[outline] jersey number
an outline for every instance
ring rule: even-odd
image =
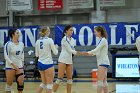
[[[43,42],[40,42],[40,49],[43,49]]]
[[[16,51],[16,55],[19,55],[20,53],[20,51]]]

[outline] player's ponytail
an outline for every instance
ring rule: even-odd
[[[42,38],[43,37],[47,35],[48,37],[50,33],[50,28],[48,26],[44,26],[42,27],[41,28],[39,34]]]

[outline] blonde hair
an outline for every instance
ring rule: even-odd
[[[101,36],[107,38],[108,37],[105,29],[103,26],[98,26],[94,28],[97,32],[101,32]]]
[[[50,31],[50,28],[47,26],[42,26],[40,30],[39,35],[42,37],[46,36]]]

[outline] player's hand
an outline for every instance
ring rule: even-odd
[[[88,53],[86,52],[81,52],[77,51],[78,56],[79,55],[88,56]]]
[[[14,67],[14,68],[17,72],[19,70],[18,66],[13,63],[10,64]]]
[[[93,56],[93,54],[89,54],[87,51],[87,56]]]
[[[88,56],[88,53],[86,52],[81,52],[81,55],[86,56]]]

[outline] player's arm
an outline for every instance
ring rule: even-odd
[[[38,43],[39,45],[38,41],[36,41],[35,46],[35,56],[38,57],[39,57],[39,48],[38,50],[39,46]]]
[[[50,43],[51,49],[54,55],[57,55],[58,53],[58,48],[54,45],[54,41],[51,39],[50,38]]]
[[[10,48],[10,44],[8,43],[6,43],[4,47],[4,54],[5,60],[11,64],[14,68],[16,70],[18,70],[18,66],[11,61],[9,57],[9,54],[11,49]]]
[[[10,44],[8,43],[6,43],[4,47],[4,54],[5,60],[11,64],[14,63],[10,60],[9,56],[10,48]]]
[[[22,43],[23,50],[22,53],[22,57],[23,67],[24,65],[24,44]]]
[[[90,51],[86,52],[90,55],[95,55],[104,47],[106,43],[105,44],[105,39],[101,40],[101,41],[98,46],[94,49]]]
[[[62,43],[63,47],[64,46],[68,52],[72,52],[71,53],[76,55],[76,54],[79,52],[75,51],[75,49],[72,49],[69,43],[65,40],[63,40]]]

